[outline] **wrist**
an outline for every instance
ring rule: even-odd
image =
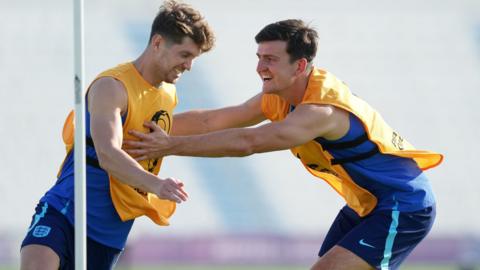
[[[180,137],[174,136],[169,136],[167,137],[166,138],[166,146],[163,156],[174,155],[176,154],[176,150],[178,149],[178,138]]]
[[[192,154],[192,151],[194,147],[195,149],[196,142],[194,142],[194,138],[196,138],[196,136],[172,136],[170,141],[168,155],[172,155],[181,156]]]

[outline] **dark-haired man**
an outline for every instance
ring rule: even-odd
[[[201,54],[210,50],[214,42],[214,36],[209,26],[200,13],[188,5],[171,0],[165,2],[153,22],[148,46],[135,61],[125,63],[99,74],[89,87],[87,94],[86,132],[87,140],[87,269],[103,270],[112,269],[125,245],[130,230],[136,217],[146,215],[158,225],[168,225],[168,219],[174,212],[176,204],[186,200],[188,196],[181,181],[173,178],[161,178],[157,176],[160,168],[161,158],[137,162],[121,149],[124,138],[128,138],[127,130],[133,128],[147,132],[142,126],[144,121],[155,121],[167,133],[171,131],[172,112],[177,103],[175,84],[183,72],[191,69],[193,60]],[[70,114],[65,124],[63,136],[68,152],[60,171],[55,185],[41,198],[26,237],[22,243],[21,256],[21,270],[38,269],[48,270],[67,269],[74,269],[74,243],[73,144],[73,115]]]
[[[186,112],[175,117],[174,134],[191,134],[197,129],[206,134],[191,136],[169,136],[152,123],[145,123],[147,127],[154,129],[153,133],[147,134],[131,131],[141,142],[127,141],[127,146],[133,148],[127,151],[141,160],[172,155],[219,157],[224,156],[245,156],[256,153],[290,149],[310,173],[328,182],[345,200],[347,205],[341,210],[332,225],[319,251],[319,259],[311,268],[332,270],[345,269],[396,269],[411,251],[429,233],[435,217],[435,202],[428,179],[422,171],[440,164],[443,155],[431,152],[417,150],[389,126],[385,122],[379,114],[364,101],[352,94],[346,85],[329,72],[314,67],[312,62],[317,50],[317,32],[299,20],[285,20],[268,25],[256,35],[258,63],[257,71],[263,82],[262,92],[241,105],[214,110]],[[267,118],[273,122],[251,128],[243,128],[259,123]]]

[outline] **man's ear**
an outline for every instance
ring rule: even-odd
[[[298,75],[306,71],[306,70],[308,66],[308,62],[306,58],[301,58],[297,60],[297,67],[296,74]]]
[[[154,34],[152,37],[150,44],[151,45],[153,49],[158,50],[160,46],[166,40],[159,34]]]

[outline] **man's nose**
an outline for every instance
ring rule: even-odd
[[[190,60],[186,61],[183,65],[184,69],[190,71],[193,64],[193,60]]]
[[[260,72],[266,69],[266,65],[262,62],[264,61],[258,61],[257,66],[257,72]]]

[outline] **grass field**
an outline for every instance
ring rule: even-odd
[[[129,267],[125,266],[120,266],[115,269],[120,270],[288,270],[302,270],[309,269],[304,267],[286,266],[224,266],[226,265],[218,266],[189,266],[167,265],[161,266],[144,266],[140,267],[134,266]],[[447,265],[407,265],[399,269],[401,270],[457,270],[461,269],[457,266]],[[19,269],[19,267],[9,266],[0,266],[0,270],[14,270]],[[474,269],[476,270],[480,270],[480,266]]]

